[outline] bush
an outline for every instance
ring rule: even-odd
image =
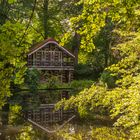
[[[36,92],[39,84],[39,78],[40,76],[39,71],[35,69],[31,70],[27,69],[27,70],[25,74],[25,83],[31,92]]]
[[[115,87],[115,78],[112,76],[111,75],[109,72],[105,71],[104,71],[101,76],[101,78],[100,78],[103,83],[107,84],[108,88],[112,88]]]

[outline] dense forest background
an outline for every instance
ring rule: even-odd
[[[75,65],[75,81],[70,85],[63,85],[78,89],[78,91],[72,95],[70,99],[59,101],[56,108],[64,107],[65,109],[76,108],[81,118],[84,118],[89,120],[95,118],[97,115],[110,117],[109,118],[112,123],[113,130],[115,128],[127,134],[126,139],[139,139],[140,135],[140,53],[140,1],[138,0],[57,0],[0,0],[0,106],[1,110],[7,110],[11,107],[15,112],[20,110],[21,108],[17,106],[18,102],[12,103],[7,107],[11,98],[13,98],[19,101],[16,97],[15,91],[28,84],[30,89],[35,91],[38,85],[37,80],[37,74],[28,72],[26,65],[26,58],[30,47],[43,40],[50,37],[54,38],[63,46],[72,51],[72,53],[76,56]],[[28,82],[29,76],[33,76],[29,84]],[[62,86],[56,80],[57,87]]]

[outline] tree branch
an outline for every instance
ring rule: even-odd
[[[29,27],[34,14],[35,8],[36,8],[36,4],[37,0],[35,0],[34,3],[34,4],[30,18],[25,30],[25,31],[20,41],[19,40],[19,45],[17,46],[20,46],[24,38]]]

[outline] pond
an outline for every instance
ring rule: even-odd
[[[60,99],[61,95],[62,95],[59,89],[58,91],[54,90],[56,91],[44,91],[41,93],[33,95],[34,94],[28,94],[24,92],[19,94],[19,96],[16,96],[16,100],[14,97],[9,103],[9,111],[7,112],[0,112],[0,140],[93,140],[123,140],[128,139],[124,132],[113,127],[112,128],[112,124],[108,119],[104,118],[100,118],[100,120],[98,116],[96,120],[81,119],[76,116],[76,118],[71,120],[66,123],[65,123],[70,117],[70,116],[66,119],[63,118],[65,117],[61,117],[61,123],[48,123],[47,125],[41,124],[38,123],[40,121],[35,115],[35,123],[37,119],[38,121],[37,123],[51,132],[47,132],[27,120],[29,118],[24,118],[24,115],[21,115],[24,109],[24,111],[36,109],[43,103],[45,104],[56,103],[58,98]],[[3,121],[8,122],[4,124],[6,125],[2,125]],[[66,92],[63,92],[66,97],[67,94],[65,95]],[[45,114],[45,112],[43,109],[43,114]],[[52,112],[50,115],[54,114],[52,110]],[[34,120],[32,116],[33,122]]]
[[[102,120],[98,120],[90,121],[82,119],[81,120],[78,118],[76,118],[67,123],[64,124],[64,122],[60,123],[48,124],[48,126],[46,126],[46,130],[48,130],[51,132],[47,132],[41,129],[35,125],[33,125],[30,123],[26,121],[25,120],[22,124],[18,124],[8,125],[4,127],[0,127],[0,140],[127,140],[129,139],[127,135],[122,131],[117,129],[117,128],[112,127],[111,124],[107,123],[107,119]]]
[[[128,138],[124,133],[114,128],[110,127],[94,125],[88,125],[70,124],[70,123],[66,125],[58,131],[54,133],[47,133],[33,126],[28,123],[23,124],[25,125],[19,126],[9,126],[1,131],[1,134],[0,139],[3,140],[93,140],[127,140]],[[58,126],[60,125],[56,125],[48,127],[51,130],[55,130],[60,127]]]

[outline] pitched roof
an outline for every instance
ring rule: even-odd
[[[55,44],[62,50],[68,53],[70,56],[75,57],[72,53],[63,47],[59,45],[57,41],[52,38],[47,38],[49,39],[46,39],[36,45],[31,48],[30,49],[29,54],[28,52],[28,56],[32,54],[38,50],[42,48],[46,45],[51,43]]]

